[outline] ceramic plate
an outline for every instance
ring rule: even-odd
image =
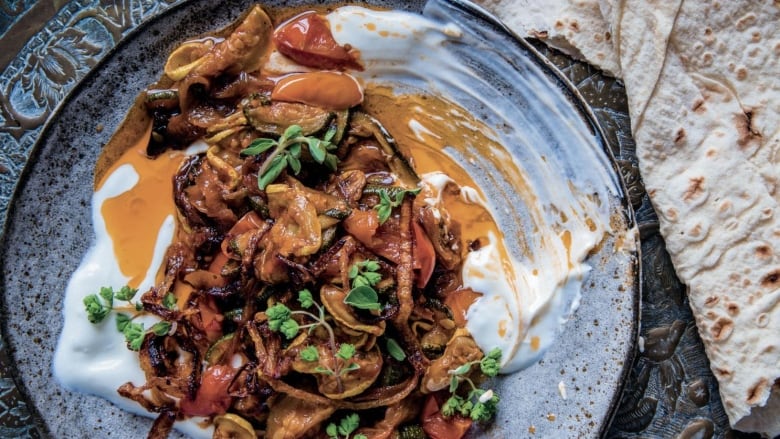
[[[222,27],[238,17],[251,3],[240,1],[195,1],[181,4],[135,30],[82,81],[50,121],[36,145],[12,201],[3,243],[3,330],[14,356],[22,391],[27,395],[45,433],[55,437],[145,437],[152,421],[125,413],[102,399],[63,390],[51,375],[51,360],[62,323],[61,306],[67,281],[93,240],[90,212],[93,168],[100,151],[122,119],[137,94],[158,77],[166,56],[178,42]],[[613,196],[601,201],[610,209],[613,230],[586,260],[592,268],[582,289],[579,305],[541,361],[520,372],[500,378],[498,385],[502,398],[499,419],[484,433],[491,437],[597,437],[608,427],[630,364],[638,325],[638,263],[633,215],[600,127],[575,88],[534,49],[480,9],[463,2],[432,1],[428,2],[380,2],[383,7],[391,6],[454,24],[465,30],[462,44],[452,45],[452,53],[477,72],[473,79],[484,87],[482,98],[493,95],[508,102],[512,110],[500,113],[501,118],[529,130],[541,131],[550,142],[549,149],[572,178],[595,167],[612,176]],[[519,189],[507,184],[512,178],[487,178],[509,172],[496,167],[494,160],[478,160],[468,169],[484,182],[493,181],[497,185],[487,196],[510,197]],[[484,99],[462,96],[458,103],[477,116],[490,121],[493,116]],[[507,146],[516,161],[528,153],[520,145]],[[549,104],[546,111],[526,103],[541,95]],[[572,136],[549,131],[561,125],[572,131]],[[267,2],[271,5],[301,6],[305,2]],[[522,223],[509,234],[524,232]]]

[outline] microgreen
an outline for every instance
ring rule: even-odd
[[[386,189],[381,189],[378,194],[381,202],[374,207],[377,211],[379,222],[380,224],[384,224],[390,217],[392,213],[392,209],[401,205],[406,195],[416,195],[421,191],[420,187],[415,189],[404,189],[395,191],[393,195]]]
[[[340,377],[350,371],[358,369],[359,365],[351,361],[356,351],[355,346],[347,343],[341,343],[337,352],[335,334],[332,327],[326,318],[325,309],[315,301],[311,292],[307,288],[298,292],[298,301],[302,308],[307,309],[314,308],[317,314],[304,310],[291,310],[284,304],[278,303],[268,308],[265,313],[268,318],[269,329],[275,332],[280,332],[288,339],[292,339],[302,330],[308,329],[310,333],[317,327],[321,326],[327,331],[329,336],[328,345],[335,364],[333,369],[322,365],[315,367],[316,372],[336,377],[340,392],[343,387]],[[301,358],[305,361],[312,362],[319,361],[319,354],[314,346],[309,346],[300,352]],[[296,315],[305,316],[315,322],[301,325],[292,317]]]
[[[163,321],[158,322],[145,331],[143,323],[133,322],[133,319],[141,315],[143,308],[141,304],[131,302],[139,290],[124,286],[115,292],[112,287],[102,287],[98,294],[87,295],[83,300],[89,321],[94,324],[102,322],[112,311],[116,311],[116,329],[124,335],[128,348],[134,351],[139,350],[147,333],[152,333],[158,336],[166,335],[170,331],[171,323]],[[171,309],[166,303],[172,301],[174,307],[176,301],[175,296],[169,293],[163,300],[163,305]],[[117,307],[113,305],[115,300],[128,302],[128,306]],[[130,315],[118,311],[132,311],[134,315]]]
[[[338,425],[330,422],[326,428],[326,433],[329,439],[350,439],[351,435],[359,426],[360,420],[359,415],[355,413],[351,413],[340,420]],[[352,439],[368,439],[364,434],[357,434],[352,437]]]
[[[282,172],[289,167],[295,175],[299,174],[302,168],[300,160],[303,146],[305,145],[314,161],[327,167],[332,170],[336,169],[339,159],[331,152],[338,147],[331,142],[336,132],[335,128],[329,129],[321,139],[311,136],[304,136],[301,127],[297,125],[291,125],[284,132],[278,140],[267,138],[259,138],[250,143],[248,147],[241,151],[242,155],[252,156],[261,154],[273,148],[273,150],[262,164],[258,172],[258,186],[262,191],[271,183],[276,180]]]
[[[494,348],[480,360],[465,363],[448,372],[451,376],[449,390],[452,395],[442,406],[442,413],[446,418],[458,414],[465,417],[469,417],[476,422],[487,422],[495,416],[500,398],[493,390],[486,390],[477,388],[473,381],[467,376],[474,365],[479,364],[481,372],[488,377],[493,377],[497,375],[500,369],[500,362],[502,354],[500,348]],[[460,383],[465,381],[470,385],[471,389],[465,398],[456,394]]]

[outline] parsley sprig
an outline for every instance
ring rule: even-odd
[[[262,191],[279,176],[288,166],[295,175],[299,174],[302,167],[300,159],[303,146],[306,146],[313,160],[318,163],[322,164],[335,171],[339,160],[332,152],[338,147],[331,142],[337,131],[335,127],[329,129],[321,139],[311,136],[304,136],[300,125],[291,125],[283,133],[278,140],[267,138],[257,138],[245,149],[240,153],[249,156],[258,155],[274,148],[258,171],[258,186]]]
[[[157,322],[147,330],[143,323],[133,322],[134,319],[143,314],[143,307],[140,302],[133,303],[132,300],[139,290],[124,286],[117,291],[110,287],[102,287],[98,294],[87,295],[83,300],[89,321],[94,324],[98,324],[105,320],[112,311],[116,312],[116,326],[118,331],[124,335],[128,348],[134,351],[139,350],[147,333],[152,333],[158,336],[163,336],[171,330],[171,323],[164,321]],[[171,310],[175,306],[175,296],[170,293],[163,298],[163,304]],[[128,302],[128,305],[119,307],[114,305],[115,300]],[[131,311],[133,316],[118,311]]]
[[[395,191],[392,195],[387,189],[380,189],[378,193],[380,200],[379,204],[374,207],[377,211],[379,222],[380,224],[384,224],[390,217],[392,213],[392,209],[401,205],[404,199],[407,194],[416,195],[421,191],[421,187],[414,189],[403,189]]]
[[[477,388],[473,381],[467,376],[474,365],[479,364],[480,370],[485,376],[494,377],[499,373],[502,353],[499,348],[495,348],[480,360],[466,363],[453,370],[448,371],[451,376],[449,391],[452,395],[442,407],[442,414],[447,417],[459,414],[478,422],[487,422],[495,416],[500,398],[492,389],[485,390]],[[458,388],[462,382],[467,382],[471,388],[468,394],[465,398],[456,394]]]
[[[332,422],[326,428],[326,433],[329,439],[350,439],[352,433],[358,428],[360,420],[359,415],[355,413],[351,413],[340,420],[338,425]],[[357,434],[351,437],[353,439],[368,439],[364,434]]]
[[[379,302],[378,294],[374,288],[382,279],[382,275],[378,272],[381,268],[378,262],[373,260],[365,260],[354,263],[349,269],[348,276],[351,281],[351,288],[344,300],[345,303],[359,309],[372,310],[381,310],[382,306]]]

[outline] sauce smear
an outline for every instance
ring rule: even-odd
[[[172,177],[180,166],[183,156],[181,152],[167,152],[153,159],[146,155],[146,149],[151,131],[151,125],[134,145],[128,149],[108,171],[98,186],[99,189],[108,177],[119,167],[127,165],[132,166],[138,176],[138,182],[128,191],[106,200],[101,209],[108,233],[112,240],[115,255],[122,273],[129,278],[128,285],[133,288],[137,288],[144,278],[151,264],[158,231],[167,217],[176,211],[173,195]]]

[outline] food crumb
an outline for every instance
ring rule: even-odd
[[[533,435],[536,431],[536,429],[534,425],[530,425],[528,429],[528,432]]]
[[[556,415],[552,413],[548,413],[547,415],[547,419],[552,422],[553,421],[555,421],[556,417]]]
[[[565,385],[566,384],[562,381],[560,381],[558,385],[559,394],[561,395],[562,399],[566,400],[567,398],[567,393]]]
[[[95,127],[96,131],[96,132],[101,133],[103,131],[104,127],[105,126],[101,123],[100,123]]]

